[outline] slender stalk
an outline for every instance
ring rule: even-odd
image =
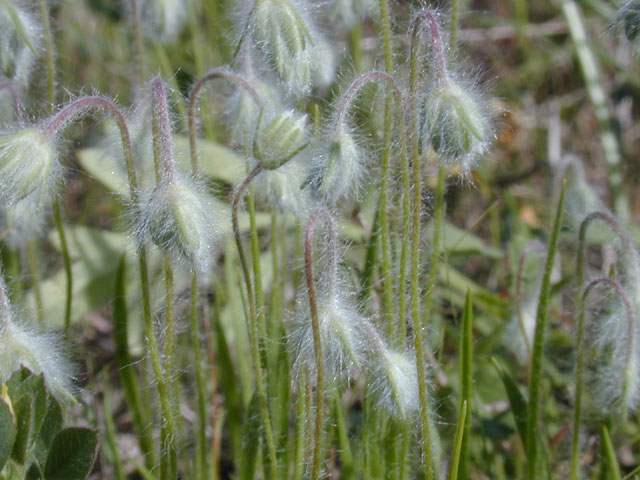
[[[578,480],[580,476],[579,467],[579,432],[581,420],[583,380],[584,346],[585,327],[584,323],[585,315],[585,295],[589,292],[583,289],[584,281],[585,257],[586,238],[589,225],[596,220],[603,221],[608,224],[620,240],[623,251],[631,251],[632,247],[630,240],[621,227],[612,216],[604,212],[592,212],[585,217],[580,226],[576,262],[576,288],[575,308],[578,313],[577,336],[576,388],[574,408],[572,439],[571,466],[570,480]]]
[[[391,152],[392,118],[392,99],[388,97],[385,99],[383,145],[381,160],[381,176],[380,193],[378,209],[380,214],[382,267],[381,272],[383,291],[383,311],[389,337],[393,339],[395,332],[393,317],[394,310],[391,259],[391,246],[388,213],[389,168]],[[387,0],[380,0],[379,4],[383,34],[385,69],[390,76],[393,72],[390,19]]]
[[[56,200],[54,203],[54,218],[56,226],[56,229],[60,238],[60,244],[63,257],[63,263],[66,274],[66,293],[65,302],[64,325],[65,334],[67,334],[71,324],[72,304],[73,279],[71,271],[71,261],[60,208],[59,202]]]
[[[454,446],[454,451],[452,457],[452,463],[449,475],[449,480],[456,480],[462,477],[463,472],[460,468],[463,445],[463,440],[466,434],[465,435],[466,426],[469,415],[467,401],[463,400],[460,411]]]
[[[60,238],[60,243],[66,280],[66,298],[65,303],[64,326],[65,335],[67,333],[71,322],[71,312],[73,296],[73,277],[70,256],[62,219],[59,201],[56,197],[54,201],[54,218],[57,232]],[[46,0],[38,0],[41,19],[43,26],[45,42],[47,71],[47,95],[50,113],[53,113],[55,109],[55,76],[54,41],[51,28],[51,23],[49,11]],[[36,293],[39,297],[40,292]]]
[[[138,5],[138,0],[130,0],[131,10],[131,18],[133,26],[136,59],[137,61],[139,79],[140,85],[144,85],[147,78],[147,70],[144,49],[140,16]]]
[[[37,240],[30,240],[26,245],[27,264],[31,282],[31,286],[33,291],[37,317],[40,324],[44,323],[44,313],[42,301],[42,294],[38,269],[37,244]]]
[[[162,429],[164,436],[163,442],[166,450],[161,457],[161,462],[166,464],[166,468],[161,468],[161,473],[166,471],[169,477],[174,478],[176,473],[176,428],[172,404],[178,406],[177,387],[170,379],[170,375],[173,364],[173,272],[170,259],[165,253],[164,260],[165,288],[166,292],[165,318],[167,327],[167,340],[164,363],[165,368],[163,373],[162,368],[158,363],[159,373],[163,378],[163,387],[166,398],[161,400],[161,404],[166,423]],[[156,180],[158,184],[164,181],[173,181],[175,177],[175,160],[173,156],[173,145],[169,115],[164,82],[159,77],[152,81],[152,115],[153,149]],[[170,397],[174,397],[172,402]]]
[[[473,348],[472,329],[473,317],[471,297],[471,293],[468,289],[465,303],[460,344],[461,359],[460,366],[460,376],[461,408],[459,418],[459,422],[464,421],[461,434],[462,436],[458,458],[458,464],[459,474],[456,476],[451,475],[450,478],[464,480],[467,478],[467,464],[468,450],[470,441],[471,429],[472,390],[473,380]]]
[[[324,364],[322,354],[321,336],[313,270],[313,239],[317,221],[321,216],[326,223],[329,234],[329,248],[333,271],[331,277],[330,291],[333,287],[333,279],[335,272],[336,259],[335,254],[335,233],[330,215],[326,209],[320,208],[313,212],[308,223],[305,238],[305,270],[314,344],[316,367],[315,427],[314,432],[313,452],[310,479],[315,480],[321,477],[322,451],[322,435],[324,412]]]
[[[235,191],[232,201],[232,220],[234,236],[238,251],[249,303],[249,331],[252,360],[264,427],[270,465],[270,475],[273,480],[277,477],[277,460],[271,420],[269,410],[264,378],[262,360],[259,347],[260,343],[258,327],[258,315],[256,309],[256,302],[249,268],[242,244],[242,240],[239,226],[238,213],[239,203],[253,179],[263,170],[259,164],[249,174]]]
[[[105,427],[105,435],[111,455],[111,459],[115,472],[115,476],[117,480],[126,480],[126,477],[124,473],[116,439],[116,429],[113,418],[113,413],[111,407],[111,403],[110,388],[108,384],[109,377],[108,374],[108,369],[105,369],[103,376],[103,415]]]
[[[549,242],[536,318],[536,326],[533,347],[533,355],[531,365],[531,372],[529,384],[529,399],[527,415],[527,433],[525,445],[527,452],[528,467],[527,472],[527,480],[536,480],[536,460],[539,437],[540,397],[543,355],[547,321],[548,317],[548,308],[551,286],[551,275],[562,223],[566,186],[566,181],[563,183],[552,232]]]
[[[576,51],[577,57],[580,65],[587,89],[588,96],[593,107],[598,126],[600,137],[600,142],[608,169],[608,181],[612,196],[612,201],[617,214],[625,224],[630,218],[629,203],[624,187],[624,180],[619,143],[612,126],[611,117],[607,104],[607,96],[600,79],[599,65],[589,44],[588,38],[582,20],[580,11],[574,0],[562,0],[562,7]]]
[[[451,50],[451,56],[455,55],[455,51],[457,46],[457,40],[459,27],[460,5],[460,0],[452,0],[451,13],[451,32],[449,46]]]
[[[201,479],[207,479],[210,475],[209,463],[207,460],[207,451],[206,428],[207,424],[206,401],[206,385],[202,363],[200,333],[198,318],[198,276],[196,271],[192,272],[191,293],[191,307],[190,311],[191,327],[191,335],[193,347],[195,367],[198,422],[196,437],[196,454],[200,469]]]
[[[410,203],[409,166],[402,94],[392,76],[387,73],[379,71],[372,71],[361,75],[354,80],[341,99],[337,109],[336,119],[334,128],[337,134],[343,128],[346,121],[346,116],[353,101],[364,86],[370,83],[382,82],[387,84],[393,94],[390,98],[395,105],[395,116],[401,151],[401,158],[402,180],[405,189],[403,203],[403,229],[402,233],[403,241],[400,264],[399,298],[403,299],[404,288],[406,281],[406,277],[410,224]],[[400,312],[397,328],[391,328],[393,319],[390,319],[388,334],[392,338],[397,338],[399,344],[403,344],[406,337],[406,309],[404,303],[400,300]],[[384,237],[385,230],[389,236],[388,213],[388,202],[381,200],[376,219],[380,222],[381,236]],[[391,273],[390,246],[389,239],[381,241],[383,250],[387,244],[387,254],[383,254],[383,272]],[[385,276],[382,272],[383,278],[383,295],[391,297],[392,291],[385,291]],[[386,310],[386,315],[392,315],[392,303],[387,303],[390,308]],[[383,216],[387,221],[387,226],[383,226]],[[390,277],[388,287],[392,286]],[[384,266],[386,257],[387,267]]]
[[[54,40],[52,34],[50,16],[46,0],[38,0],[38,4],[42,23],[45,42],[45,51],[47,70],[47,100],[48,98],[50,112],[53,113],[55,106],[55,99],[56,95],[55,90],[55,75]]]
[[[412,150],[413,169],[412,176],[413,189],[412,208],[411,265],[410,294],[415,357],[417,370],[421,412],[421,423],[423,451],[424,472],[427,480],[434,480],[433,459],[430,430],[429,411],[425,373],[424,349],[422,342],[422,325],[420,317],[420,293],[419,288],[420,266],[420,233],[422,202],[422,160],[417,138],[418,124],[418,116],[415,98],[418,84],[419,44],[419,37],[423,23],[427,22],[431,25],[436,24],[430,11],[426,10],[420,13],[413,23],[410,56],[410,93],[413,106],[411,114]],[[439,36],[434,36],[432,27],[433,40],[435,43]],[[404,194],[410,195],[411,191]]]

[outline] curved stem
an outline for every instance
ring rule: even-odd
[[[310,479],[317,480],[321,475],[322,451],[322,433],[324,410],[324,368],[316,293],[313,272],[313,238],[318,218],[322,216],[326,224],[329,235],[329,246],[332,265],[335,273],[336,263],[335,246],[335,235],[332,218],[327,210],[320,207],[313,212],[307,226],[305,237],[305,270],[313,334],[316,366],[316,410],[312,466]],[[333,274],[330,281],[333,285]],[[330,285],[330,294],[333,287]]]
[[[439,29],[438,24],[433,14],[430,10],[426,9],[421,11],[415,19],[413,23],[411,38],[411,62],[416,64],[411,66],[411,83],[417,82],[417,71],[419,44],[418,40],[423,24],[428,26],[434,50],[436,65],[436,76],[441,86],[448,84],[447,75],[446,57],[444,53],[444,48]],[[410,87],[413,93],[415,88]]]
[[[152,82],[151,88],[152,92],[152,103],[153,143],[154,161],[156,176],[156,181],[159,182],[164,178],[169,181],[175,179],[176,172],[171,127],[171,123],[167,101],[165,82],[157,76]]]
[[[242,244],[238,217],[239,203],[245,192],[255,177],[262,172],[262,168],[259,164],[249,174],[235,191],[232,201],[232,220],[234,236],[238,251],[249,302],[249,330],[252,361],[261,407],[261,413],[265,430],[265,435],[269,457],[271,478],[275,480],[277,473],[277,461],[271,421],[263,373],[263,368],[259,345],[258,320],[256,308],[256,301],[250,275],[249,268]]]
[[[596,220],[602,221],[608,224],[620,241],[622,250],[626,252],[631,251],[632,247],[630,239],[615,219],[606,212],[592,212],[581,222],[579,231],[576,264],[576,289],[575,308],[579,315],[577,329],[577,348],[578,354],[576,375],[577,379],[572,438],[571,469],[570,480],[579,480],[579,428],[581,416],[582,374],[583,354],[582,349],[585,334],[584,315],[584,302],[587,291],[583,293],[586,238],[589,225]]]
[[[246,90],[258,106],[262,107],[264,103],[258,92],[243,76],[223,70],[216,70],[210,71],[197,81],[192,87],[189,94],[188,103],[188,121],[189,139],[192,168],[196,170],[197,166],[196,121],[196,115],[195,111],[199,94],[204,86],[209,82],[214,80],[221,79],[227,80],[235,83]]]

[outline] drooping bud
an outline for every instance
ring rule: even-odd
[[[348,27],[351,27],[368,16],[374,16],[378,7],[378,3],[374,0],[335,0],[331,10],[331,17],[339,21]]]
[[[247,140],[253,138],[258,120],[260,116],[261,107],[256,100],[246,88],[237,88],[234,94],[229,97],[227,109],[231,117],[230,123],[229,121],[231,142],[236,145],[243,146]],[[275,90],[266,83],[252,76],[250,80],[251,85],[260,96],[265,108],[276,110],[282,110],[281,102]]]
[[[24,85],[28,84],[29,77],[40,48],[41,40],[41,30],[39,24],[26,9],[20,7],[11,1],[0,2],[0,73],[5,77]]]
[[[365,319],[357,313],[355,309],[341,298],[327,296],[326,292],[322,292],[318,299],[318,319],[324,371],[326,377],[335,382],[343,382],[354,376],[360,367],[363,355],[364,338],[363,323]],[[316,371],[312,324],[308,312],[307,302],[303,295],[300,300],[298,312],[291,320],[292,332],[289,338],[289,342],[295,361],[296,369],[300,370],[304,366]]]
[[[7,297],[5,284],[0,278],[0,384],[8,381],[12,374],[23,366],[37,374],[43,374],[46,385],[52,394],[59,399],[69,400],[73,398],[73,389],[72,385],[73,373],[73,368],[65,354],[65,350],[59,338],[55,334],[41,332],[18,319]]]
[[[306,217],[312,204],[307,189],[300,188],[305,180],[306,170],[298,161],[293,160],[275,170],[264,170],[253,182],[254,190],[258,198],[283,213],[290,213],[300,218]]]
[[[472,89],[464,87],[448,79],[444,82],[437,82],[436,86],[431,91],[427,93],[422,101],[422,107],[420,127],[420,135],[423,149],[429,145],[436,151],[443,162],[458,165],[464,172],[468,172],[479,155],[483,154],[489,145],[493,133],[482,103]]]
[[[254,9],[251,13],[251,32],[254,46],[261,54],[264,60],[277,75],[284,85],[299,91],[303,91],[309,88],[312,65],[314,64],[315,46],[309,23],[304,19],[304,11],[298,4],[297,0],[261,0],[256,2]]]
[[[3,183],[0,193],[1,200],[8,204],[13,204],[33,194],[39,199],[43,198],[53,181],[57,179],[59,167],[54,145],[42,132],[34,128],[26,128],[4,136],[0,138],[0,177]]]
[[[182,261],[195,270],[204,271],[211,266],[216,249],[219,245],[221,238],[220,227],[221,223],[211,197],[205,190],[205,186],[193,179],[178,175],[174,177],[165,177],[156,187],[148,200],[141,205],[137,214],[135,230],[141,242],[149,239],[162,250],[170,253],[172,257]]]
[[[306,147],[306,115],[300,115],[290,110],[275,116],[262,127],[262,119],[260,120],[253,147],[254,155],[264,170],[275,170],[290,160]]]
[[[401,419],[406,420],[419,411],[420,407],[418,380],[415,362],[409,354],[390,350],[383,348],[377,352],[377,358],[373,358],[369,361],[371,382],[370,390],[380,407],[392,415]]]
[[[347,198],[353,198],[357,196],[361,180],[363,163],[363,155],[352,133],[343,128],[336,131],[329,141],[326,149],[318,158],[312,167],[311,174],[308,180],[314,193],[330,205],[334,205]]]

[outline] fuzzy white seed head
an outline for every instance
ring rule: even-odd
[[[59,177],[59,168],[60,170],[54,144],[40,131],[33,128],[27,128],[22,130],[0,137],[0,176],[2,184],[0,191],[0,199],[5,203],[11,205],[32,195],[41,203]]]
[[[275,116],[266,122],[260,121],[260,127],[256,133],[254,145],[254,155],[264,170],[275,170],[293,158],[305,147],[307,139],[306,125],[307,119],[306,115],[301,115],[291,109]]]
[[[357,143],[354,135],[344,129],[339,129],[327,143],[322,153],[318,158],[312,168],[310,177],[308,181],[314,194],[330,205],[335,205],[348,198],[357,198],[363,173],[364,160],[362,152]]]
[[[31,72],[41,48],[41,29],[39,24],[34,18],[32,13],[15,2],[1,2],[0,7],[0,74],[6,78],[16,82],[25,87],[28,83]]]
[[[74,369],[65,352],[65,348],[59,337],[51,333],[45,333],[17,319],[10,306],[6,303],[1,313],[0,326],[0,383],[7,382],[13,373],[24,366],[36,374],[43,373],[46,386],[53,395],[60,400],[72,400],[74,389],[72,384]]]
[[[188,20],[188,10],[190,7],[191,0],[139,0],[139,13],[144,35],[149,39],[169,44],[176,40],[184,28]]]
[[[339,21],[347,27],[352,27],[360,21],[369,16],[374,16],[377,11],[379,3],[374,0],[334,0],[331,12],[331,18]]]
[[[471,88],[466,88],[453,81],[449,80],[445,82],[439,82],[431,91],[427,93],[422,102],[420,133],[422,146],[430,145],[439,155],[442,162],[458,166],[466,175],[472,169],[477,158],[487,150],[493,136],[491,126],[484,108],[483,103]]]
[[[320,339],[325,377],[334,382],[343,382],[354,376],[360,367],[362,362],[365,334],[363,330],[365,319],[350,305],[340,298],[331,298],[321,295],[318,299],[318,316]],[[298,312],[291,320],[292,329],[289,338],[289,344],[294,356],[296,371],[303,371],[305,366],[312,371],[316,371],[315,353],[312,324],[309,312],[308,301],[305,297],[300,299]]]
[[[372,382],[370,388],[379,406],[393,416],[405,420],[411,417],[419,411],[420,407],[419,392],[417,372],[415,361],[409,353],[388,350],[384,348],[382,352],[378,352],[378,358],[371,359],[369,363]]]
[[[150,240],[163,251],[168,252],[173,258],[185,263],[194,270],[205,271],[210,267],[214,259],[214,255],[222,239],[220,231],[221,220],[210,196],[203,185],[195,179],[179,176],[175,178],[165,178],[158,184],[149,197],[138,209],[135,221],[135,231],[140,241]]]
[[[312,68],[315,62],[316,49],[312,28],[306,19],[304,9],[297,0],[259,0],[252,9],[250,29],[254,47],[268,66],[277,76],[283,84],[294,91],[301,92],[307,91],[310,85]]]

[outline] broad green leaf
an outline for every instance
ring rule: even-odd
[[[4,399],[0,398],[0,472],[8,460],[11,454],[17,431],[16,421],[11,408],[8,403],[6,403]]]
[[[36,460],[42,468],[44,466],[48,451],[53,440],[63,426],[63,418],[61,406],[54,397],[49,396],[48,401],[48,405],[46,415],[43,422],[36,440],[34,454]]]
[[[81,150],[77,153],[80,164],[91,176],[109,190],[120,195],[128,195],[129,187],[123,158],[120,154],[114,155],[115,151],[111,148],[92,147]],[[198,154],[200,171],[205,175],[232,185],[237,184],[246,172],[244,159],[231,150],[214,142],[198,139]],[[189,150],[187,137],[179,136],[174,136],[175,144],[175,153],[178,164],[186,169],[189,165]]]
[[[448,222],[443,222],[440,250],[448,255],[467,255],[472,254],[481,255],[490,259],[498,260],[504,258],[504,252],[500,249],[489,246],[484,240],[474,234],[459,228]],[[427,226],[427,233],[429,237],[433,238],[433,222]]]
[[[96,457],[98,444],[97,431],[92,429],[76,427],[64,429],[57,434],[52,443],[47,458],[44,472],[46,480],[82,480],[86,478],[90,472]]]

